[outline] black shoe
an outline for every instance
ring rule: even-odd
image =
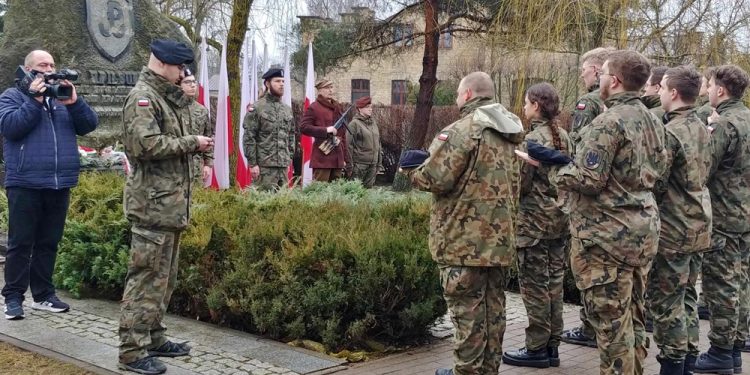
[[[558,349],[557,345],[553,347],[547,347],[547,353],[549,358],[550,366],[553,367],[558,367],[560,366],[560,362]]]
[[[698,306],[697,310],[699,319],[702,320],[710,320],[710,316],[711,316],[710,312],[707,306]]]
[[[156,358],[150,357],[146,357],[126,364],[122,363],[117,364],[119,369],[125,370],[134,372],[142,374],[152,375],[161,374],[166,372],[166,367],[163,362]]]
[[[435,372],[435,375],[452,375],[454,374],[452,369],[448,369],[442,368],[441,369],[437,369]]]
[[[669,375],[684,374],[684,364],[685,364],[684,360],[679,360],[664,358],[657,357],[657,360],[660,364],[660,371],[659,375]]]
[[[698,358],[694,355],[688,354],[685,359],[684,366],[683,375],[694,375],[695,363],[697,359]]]
[[[647,317],[644,324],[645,328],[645,331],[651,333],[653,333],[654,328],[653,321],[652,319],[648,318]]]
[[[191,347],[185,343],[176,343],[168,341],[163,344],[157,348],[149,350],[148,351],[149,356],[174,357],[185,356],[189,354]]]
[[[581,345],[590,347],[597,348],[597,344],[595,338],[590,338],[584,335],[582,327],[577,327],[570,330],[564,331],[561,337],[561,341],[571,344],[576,345]]]
[[[517,349],[519,350],[505,352],[502,357],[503,362],[509,365],[525,367],[544,368],[550,367],[550,362],[546,346],[545,348],[538,350],[528,350],[525,348]]]
[[[732,352],[733,364],[734,374],[741,374],[742,372],[742,360],[740,347],[734,347]]]
[[[707,352],[699,354],[695,364],[695,373],[703,373],[727,375],[732,375],[734,371],[732,352],[731,350],[722,349],[712,345]]]

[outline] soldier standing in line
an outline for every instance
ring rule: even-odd
[[[262,190],[276,189],[287,186],[289,182],[288,173],[296,147],[295,127],[291,108],[280,101],[284,93],[284,70],[276,68],[271,68],[262,76],[266,92],[248,111],[243,121],[244,133],[243,145],[252,177]]]
[[[190,162],[193,153],[209,151],[214,144],[211,138],[199,135],[191,135],[190,99],[183,92],[178,84],[186,64],[193,63],[193,50],[183,43],[169,40],[154,40],[151,45],[151,54],[147,67],[143,67],[138,81],[127,97],[123,109],[123,141],[126,153],[132,165],[124,190],[124,211],[132,226],[130,257],[122,300],[119,326],[120,346],[118,368],[145,374],[159,374],[166,371],[166,367],[156,356],[171,357],[189,355],[190,347],[184,343],[175,343],[167,339],[162,321],[176,284],[178,265],[180,233],[188,226],[192,181]]]
[[[659,89],[661,88],[661,81],[668,67],[664,66],[659,66],[652,68],[651,73],[643,89],[644,91],[640,99],[649,110],[656,115],[657,119],[661,122],[665,112],[661,105],[659,93]]]
[[[545,368],[560,366],[558,349],[563,328],[563,286],[569,233],[568,216],[558,205],[556,188],[549,182],[547,169],[539,169],[525,163],[521,169],[521,195],[517,236],[518,261],[518,279],[530,326],[526,330],[526,347],[504,353],[503,362],[510,365]],[[569,154],[573,146],[566,131],[558,126],[559,98],[553,86],[548,83],[540,83],[530,87],[526,93],[524,111],[526,118],[531,120],[531,131],[527,133],[525,139]]]
[[[710,135],[704,123],[697,117],[694,102],[699,92],[701,76],[693,67],[684,66],[669,69],[664,73],[660,85],[660,103],[666,113],[665,144],[668,155],[668,169],[656,185],[655,194],[660,213],[661,227],[658,250],[649,274],[648,289],[649,305],[654,324],[654,339],[660,350],[657,360],[661,363],[660,375],[691,374],[699,351],[698,347],[699,331],[697,313],[697,295],[695,287],[700,270],[702,257],[701,252],[709,249],[712,223],[710,196],[706,184],[711,164]]]
[[[354,117],[348,126],[350,133],[350,142],[351,158],[353,165],[353,177],[361,180],[363,185],[368,188],[372,187],[375,183],[377,173],[382,164],[382,153],[378,126],[372,117],[372,106],[370,97],[366,96],[357,100],[356,105],[358,112]]]
[[[494,101],[494,84],[488,73],[474,72],[463,78],[458,87],[456,102],[461,112],[462,118],[443,129],[432,142],[428,153],[421,151],[407,151],[399,163],[417,189],[431,192],[433,197],[429,243],[432,256],[439,266],[444,296],[453,317],[455,328],[454,365],[453,369],[437,369],[436,375],[497,374],[500,363],[505,325],[505,301],[504,288],[508,269],[515,255],[515,236],[520,183],[520,165],[513,152],[523,138],[523,129],[519,118]]]
[[[658,209],[652,192],[655,181],[666,171],[667,157],[664,147],[664,128],[639,100],[639,93],[650,73],[650,64],[645,57],[635,51],[616,51],[609,55],[603,67],[600,81],[601,95],[609,109],[590,124],[577,147],[574,162],[551,174],[552,181],[556,183],[559,190],[578,192],[577,206],[570,212],[571,242],[571,267],[585,306],[588,320],[596,332],[601,374],[642,374],[648,341],[644,328],[644,297],[646,278],[651,261],[657,250],[660,224]],[[526,158],[529,163],[539,163]]]
[[[213,128],[210,124],[209,114],[206,108],[195,100],[198,94],[198,85],[194,75],[191,70],[185,69],[183,73],[184,78],[180,82],[180,86],[187,97],[193,99],[190,104],[190,111],[192,115],[191,126],[191,134],[209,137],[213,137]],[[193,172],[193,187],[199,187],[204,186],[204,181],[211,176],[214,158],[212,151],[201,153],[197,153],[193,154],[191,162],[191,168]]]
[[[711,250],[704,254],[702,270],[703,295],[710,311],[711,328],[708,334],[711,346],[706,353],[701,353],[696,362],[696,373],[740,373],[742,365],[740,349],[744,347],[747,334],[747,322],[748,284],[743,272],[750,260],[748,245],[750,238],[750,157],[750,111],[741,101],[750,80],[746,72],[735,65],[722,65],[711,70],[708,88],[709,102],[717,111],[708,118],[708,126],[711,136],[713,149],[711,175],[708,183],[711,199],[714,220]],[[746,320],[738,325],[740,319]]]
[[[708,81],[709,81],[712,68],[707,68],[704,72],[702,76],[702,82],[701,86],[698,100],[696,100],[696,113],[699,118],[704,124],[708,124],[708,117],[713,113],[714,109],[711,105],[708,100]],[[705,303],[701,305],[705,307]]]

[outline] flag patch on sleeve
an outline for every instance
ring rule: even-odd
[[[440,133],[437,138],[441,141],[446,141],[448,138],[448,134],[444,133]]]
[[[137,105],[141,107],[149,106],[150,105],[150,101],[147,99],[140,99],[137,101]]]
[[[579,102],[576,107],[577,110],[585,110],[586,108],[586,104],[584,103]]]

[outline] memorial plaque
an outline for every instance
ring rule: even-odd
[[[113,62],[124,53],[128,47],[133,37],[133,12],[132,5],[130,0],[86,0],[87,28],[93,40],[94,44],[101,54]]]

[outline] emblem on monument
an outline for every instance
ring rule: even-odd
[[[96,47],[102,55],[113,62],[123,54],[129,45],[134,34],[132,0],[86,0],[87,23],[87,27]]]

